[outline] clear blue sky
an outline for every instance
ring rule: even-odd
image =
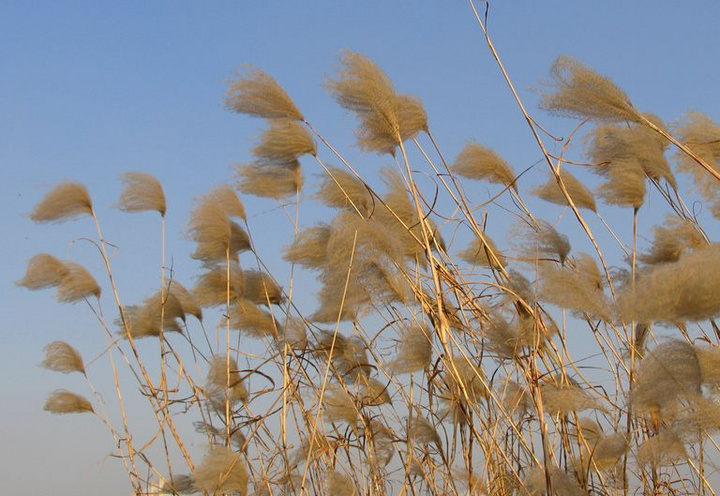
[[[332,71],[341,49],[348,48],[368,55],[387,71],[400,91],[415,94],[424,101],[433,128],[447,155],[453,158],[467,140],[476,139],[494,148],[519,171],[539,160],[539,155],[486,47],[467,3],[460,1],[317,1],[313,2],[247,1],[106,1],[1,0],[0,5],[0,219],[5,234],[0,263],[0,331],[2,335],[0,434],[0,478],[4,494],[126,495],[129,491],[118,461],[106,458],[111,442],[100,424],[91,418],[51,416],[41,410],[47,392],[59,387],[83,391],[82,381],[41,370],[42,348],[48,342],[60,338],[96,351],[102,347],[100,332],[84,305],[60,307],[49,292],[30,293],[14,286],[32,255],[44,251],[85,261],[93,255],[88,245],[70,240],[92,234],[86,221],[35,227],[25,215],[50,186],[61,180],[78,180],[88,185],[110,240],[120,245],[119,284],[142,299],[157,281],[159,254],[156,220],[149,215],[130,216],[110,210],[119,195],[118,174],[130,170],[147,171],[161,179],[168,197],[168,249],[183,282],[191,283],[198,266],[186,260],[191,246],[181,238],[193,197],[233,177],[230,165],[245,162],[261,123],[229,113],[223,107],[224,81],[240,64],[249,63],[265,69],[282,83],[311,122],[344,150],[356,165],[379,163],[377,157],[365,157],[352,147],[354,121],[327,96],[321,84]],[[654,112],[669,122],[696,108],[720,121],[719,5],[718,1],[592,2],[524,0],[492,3],[489,23],[491,34],[513,80],[534,115],[560,135],[568,132],[575,123],[549,118],[534,108],[537,86],[558,54],[570,54],[616,80],[641,110]],[[255,218],[268,244],[283,246],[286,235],[273,236],[272,222],[283,222],[282,215]],[[273,207],[271,203],[247,200],[251,216]],[[100,271],[99,261],[87,265]]]

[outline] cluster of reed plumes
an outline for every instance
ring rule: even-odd
[[[61,341],[47,345],[44,368],[87,376],[90,398],[62,390],[50,394],[45,408],[54,413],[89,413],[106,423],[135,494],[471,495],[715,494],[720,423],[720,330],[713,319],[720,314],[720,247],[705,235],[698,217],[688,210],[671,162],[693,179],[713,216],[720,217],[719,182],[711,171],[720,172],[720,126],[698,112],[671,126],[637,109],[613,82],[567,56],[556,60],[541,103],[547,111],[585,121],[584,158],[564,159],[574,149],[567,138],[559,155],[550,153],[532,119],[528,119],[549,177],[523,176],[493,150],[473,140],[451,161],[446,161],[419,98],[397,92],[388,76],[367,57],[347,50],[326,87],[337,102],[358,118],[358,147],[386,158],[382,186],[371,179],[376,173],[355,168],[303,115],[285,90],[268,74],[253,68],[230,83],[226,103],[229,110],[266,120],[267,128],[252,151],[255,161],[237,169],[238,184],[216,188],[196,200],[187,231],[201,272],[187,288],[178,281],[193,278],[160,268],[160,287],[131,305],[121,298],[93,202],[83,185],[67,182],[50,191],[30,216],[37,223],[90,217],[97,228],[96,245],[106,268],[104,289],[84,266],[43,253],[32,258],[19,284],[33,290],[56,287],[59,302],[88,302],[108,340],[107,350],[89,350],[107,359],[115,372],[125,363],[135,384],[114,383],[119,415],[106,411],[108,391],[99,393],[90,381],[98,358],[88,367],[77,349]],[[277,200],[290,215],[283,257],[294,273],[315,273],[317,285],[299,288],[270,274],[239,193]],[[164,222],[166,199],[159,181],[144,173],[129,173],[118,206],[128,212],[157,212]],[[148,401],[158,426],[153,433],[136,432],[124,411],[135,401]],[[668,215],[663,224],[643,226],[643,205],[651,194],[657,211],[664,205]],[[301,206],[305,202],[320,201],[334,217],[304,221]],[[485,204],[466,194],[475,180],[485,183],[494,196]],[[632,239],[620,239],[600,213],[615,211],[613,225],[632,227]],[[508,210],[518,219],[504,242],[495,226],[506,221]],[[304,187],[306,171],[323,174],[319,182]],[[568,215],[542,220],[535,215],[542,209]],[[105,318],[109,295],[117,312],[113,321]],[[564,227],[582,233],[571,240],[559,231]],[[217,331],[207,331],[204,323],[218,321]],[[560,207],[540,203],[523,192]]]

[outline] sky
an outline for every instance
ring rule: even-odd
[[[88,187],[108,238],[114,244],[118,286],[140,301],[158,281],[160,257],[158,219],[150,214],[129,215],[113,209],[122,187],[117,177],[125,171],[140,170],[159,177],[168,198],[168,254],[181,281],[191,284],[199,266],[186,255],[193,250],[184,232],[193,199],[214,186],[233,181],[232,165],[249,162],[253,140],[262,129],[262,122],[228,112],[222,103],[228,79],[248,63],[272,74],[289,92],[308,120],[356,164],[375,176],[384,159],[361,153],[354,145],[354,118],[338,107],[322,86],[345,48],[364,53],[387,72],[398,90],[422,98],[433,130],[447,156],[454,157],[468,140],[477,140],[496,150],[518,171],[537,163],[540,155],[465,1],[395,0],[287,2],[213,1],[103,1],[1,0],[0,5],[0,218],[5,238],[0,259],[0,324],[1,342],[0,475],[4,493],[124,495],[130,493],[120,463],[108,457],[113,442],[99,422],[79,416],[53,416],[41,410],[47,393],[56,388],[82,390],[84,382],[41,369],[42,349],[50,340],[65,339],[97,354],[105,342],[87,306],[56,304],[50,292],[30,292],[13,284],[23,275],[28,259],[40,251],[83,261],[94,272],[103,268],[91,245],[81,239],[93,235],[88,219],[53,225],[34,225],[27,215],[46,191],[60,180],[78,180]],[[537,109],[538,90],[556,56],[569,54],[611,78],[628,93],[636,107],[672,122],[689,110],[701,110],[720,121],[717,93],[720,83],[718,19],[720,6],[716,1],[594,2],[520,0],[490,3],[489,31],[513,82],[533,116],[558,135],[568,134],[576,122],[550,117]],[[257,226],[258,246],[267,247],[268,260],[275,260],[286,240],[288,221],[274,203],[248,198],[249,223]],[[310,205],[303,222],[310,226],[323,211]],[[487,199],[489,191],[479,185],[474,198]]]

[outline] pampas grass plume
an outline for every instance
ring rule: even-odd
[[[457,254],[463,260],[473,265],[498,269],[506,266],[506,259],[498,250],[494,243],[487,234],[483,234],[482,237],[473,238],[469,246]]]
[[[192,290],[192,294],[200,306],[205,307],[213,307],[222,305],[226,305],[228,299],[231,301],[241,298],[244,292],[244,277],[243,272],[236,263],[231,263],[229,267],[226,265],[220,265],[208,268],[206,272],[201,275]]]
[[[139,172],[129,172],[122,175],[121,179],[125,186],[120,196],[119,205],[120,210],[129,212],[158,211],[162,217],[166,212],[166,202],[163,189],[159,181],[153,176],[147,173]]]
[[[431,335],[428,330],[418,324],[405,328],[399,335],[397,347],[397,355],[389,364],[389,370],[395,374],[401,374],[419,372],[425,369],[431,364],[432,356],[432,350]]]
[[[256,304],[249,300],[242,298],[232,302],[229,316],[231,328],[245,333],[252,337],[260,338],[267,337],[277,337],[280,331],[282,330],[280,325],[271,314],[259,308]]]
[[[683,341],[671,340],[656,347],[643,358],[638,369],[636,383],[631,392],[631,401],[638,412],[649,412],[654,415],[662,415],[663,411],[672,406],[678,399],[692,397],[700,392],[702,381],[702,372],[695,347]]]
[[[311,269],[318,269],[323,267],[327,260],[327,247],[332,231],[331,225],[323,224],[319,224],[313,227],[304,229],[297,234],[292,244],[288,246],[285,250],[283,258],[288,262],[298,264]]]
[[[60,303],[74,303],[85,299],[91,296],[100,297],[101,293],[101,289],[97,282],[87,269],[80,265],[72,262],[66,262],[65,266],[67,273],[61,280],[57,287],[57,298]]]
[[[235,167],[236,174],[239,178],[238,189],[244,193],[266,198],[271,198],[279,200],[296,195],[302,188],[304,181],[303,175],[299,163],[293,162],[282,166],[276,166],[264,164],[252,164]]]
[[[591,119],[601,121],[627,121],[642,122],[642,116],[632,105],[627,95],[608,78],[597,73],[573,58],[566,56],[559,56],[551,67],[552,81],[548,83],[549,91],[542,95],[541,107],[555,114],[582,119]]]
[[[85,186],[79,183],[73,182],[66,182],[56,186],[42,198],[30,215],[31,220],[40,223],[61,221],[68,220],[83,215],[93,215],[91,198]]]
[[[515,183],[516,177],[514,172],[507,162],[494,151],[475,142],[470,142],[462,150],[451,167],[452,171],[461,176],[475,180],[484,180],[493,183],[501,184],[505,186],[517,189]]]
[[[212,445],[204,459],[195,469],[192,473],[195,488],[207,494],[224,494],[231,493],[241,496],[247,496],[248,474],[247,469],[241,455],[224,446]]]
[[[269,274],[261,271],[253,270],[243,270],[244,288],[243,297],[257,304],[267,305],[272,304],[281,304],[285,299],[282,289]]]
[[[229,82],[225,103],[228,108],[235,112],[268,119],[284,118],[296,120],[303,120],[303,116],[290,97],[275,79],[263,71],[257,68],[251,68],[248,72]]]
[[[593,193],[585,186],[573,175],[564,169],[560,170],[560,177],[569,195],[576,207],[583,208],[596,212],[596,204]],[[562,205],[568,205],[568,202],[557,183],[555,176],[551,175],[546,183],[533,188],[532,193],[542,199],[551,203]]]
[[[41,364],[45,368],[50,370],[67,374],[67,373],[78,372],[85,374],[85,368],[82,356],[77,350],[67,343],[62,341],[54,341],[45,346],[45,358]]]
[[[293,162],[304,154],[316,155],[317,151],[315,142],[306,127],[294,120],[282,119],[270,120],[270,127],[262,133],[259,144],[251,152],[262,162],[285,164]]]
[[[57,390],[50,394],[45,403],[44,410],[48,411],[55,414],[84,413],[89,412],[94,414],[94,410],[90,402],[83,396],[64,390]]]
[[[43,253],[34,256],[30,260],[24,277],[15,283],[18,285],[32,290],[42,289],[59,285],[63,278],[67,276],[69,271],[65,263],[51,255]]]
[[[694,223],[688,220],[680,219],[673,216],[667,216],[664,226],[657,226],[653,227],[653,240],[650,249],[646,252],[639,255],[638,259],[642,262],[649,265],[657,265],[665,263],[678,261],[683,253],[706,245],[705,239]]]
[[[654,322],[700,321],[712,318],[720,314],[720,245],[714,244],[684,254],[678,261],[655,266],[641,273],[634,287],[629,285],[618,292],[616,303],[616,313],[619,320],[625,322],[633,320],[649,323]]]
[[[359,211],[360,215],[367,216],[374,210],[375,203],[368,186],[362,181],[348,172],[335,167],[329,167],[327,176],[323,178],[319,189],[316,195],[325,205],[333,207]]]
[[[356,496],[359,494],[355,484],[350,477],[344,475],[333,469],[328,471],[326,475],[326,484],[327,494],[338,496]]]

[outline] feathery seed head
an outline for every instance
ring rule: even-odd
[[[368,217],[373,211],[375,207],[375,202],[368,186],[362,181],[348,172],[335,167],[329,167],[327,176],[323,178],[317,196],[325,205],[337,208],[352,210],[353,211],[357,209],[361,215]]]
[[[704,113],[695,111],[687,114],[685,119],[673,126],[675,132],[683,143],[690,148],[708,164],[720,171],[720,125]],[[716,189],[711,190],[702,186],[706,184],[715,184],[711,181],[708,181],[707,174],[694,160],[682,151],[678,151],[677,156],[679,169],[683,172],[692,174],[696,185],[707,198],[716,193]]]
[[[469,247],[457,254],[463,260],[473,265],[481,266],[498,269],[503,268],[506,264],[506,259],[498,250],[494,243],[488,235],[483,233],[481,237],[474,237]]]
[[[217,445],[212,445],[204,459],[194,470],[191,476],[196,489],[206,494],[224,494],[231,493],[241,496],[247,496],[248,475],[246,466],[240,454],[233,451],[228,447]]]
[[[129,172],[122,175],[121,179],[125,186],[121,194],[118,207],[121,210],[129,212],[158,211],[162,217],[166,212],[166,201],[163,189],[159,181],[153,176],[149,174],[141,172]]]
[[[548,83],[549,91],[542,95],[541,107],[552,113],[575,118],[614,122],[625,121],[642,122],[641,114],[633,107],[627,95],[608,78],[597,73],[578,61],[566,56],[559,56],[551,68],[552,81]]]
[[[228,298],[231,302],[243,296],[244,290],[244,279],[243,272],[236,264],[231,263],[229,268],[225,265],[221,265],[211,268],[206,272],[200,276],[197,282],[193,288],[192,292],[199,305],[206,307],[210,307],[226,305]]]
[[[178,320],[185,320],[185,313],[179,299],[171,292],[163,294],[159,291],[145,299],[141,305],[127,307],[124,311],[126,329],[121,329],[120,334],[127,338],[127,331],[135,339],[160,335],[161,331],[176,332],[183,332]],[[118,324],[124,324],[121,319]]]
[[[251,116],[272,119],[284,118],[296,120],[303,120],[303,116],[290,97],[274,78],[258,68],[251,68],[247,73],[239,75],[236,79],[230,81],[227,90],[225,104],[227,108],[235,112],[246,114]]]
[[[631,401],[637,411],[661,414],[676,403],[679,399],[690,397],[699,393],[702,382],[702,371],[695,347],[683,341],[677,340],[672,340],[658,346],[644,356],[638,369],[635,387],[631,391]]]
[[[74,303],[93,296],[100,298],[101,293],[101,289],[97,282],[87,269],[80,265],[72,262],[66,262],[65,265],[67,272],[60,282],[57,286],[57,298],[60,303]]]
[[[358,496],[358,490],[355,484],[351,478],[333,469],[327,471],[325,485],[328,494],[339,496]]]
[[[85,374],[85,369],[82,357],[78,351],[66,342],[60,341],[54,341],[45,346],[45,358],[41,364],[45,368],[54,371],[63,373],[80,372]]]
[[[66,182],[56,186],[42,198],[29,217],[35,222],[41,223],[46,222],[58,222],[71,219],[83,215],[93,215],[91,198],[85,186],[76,182]]]
[[[283,199],[297,194],[304,184],[304,180],[299,163],[297,161],[281,166],[255,163],[236,167],[236,174],[239,179],[237,188],[244,193],[266,198]]]
[[[639,465],[646,465],[650,464],[659,466],[668,465],[687,459],[687,453],[684,445],[681,439],[671,430],[667,429],[644,441],[637,451],[636,460]]]
[[[229,318],[232,329],[244,332],[250,336],[258,338],[269,337],[278,337],[282,330],[281,326],[276,320],[271,313],[264,311],[251,301],[246,299],[238,299],[231,303]]]
[[[607,172],[607,167],[619,162],[628,161],[636,161],[648,177],[658,181],[663,178],[674,188],[677,184],[664,154],[669,142],[649,127],[637,125],[628,126],[620,124],[621,125],[600,125],[590,132],[587,139],[588,145],[588,154],[595,163],[600,164],[595,167],[597,172],[603,174]],[[664,127],[660,121],[658,127]]]
[[[603,290],[603,278],[593,258],[586,254],[579,254],[575,261],[575,267],[560,267],[547,264],[542,264],[539,268],[539,278],[540,282],[538,293],[540,299],[556,305],[560,307],[579,312],[584,312],[605,320],[610,319],[610,303]]]
[[[285,300],[282,289],[274,280],[270,275],[264,272],[253,270],[243,270],[244,286],[243,298],[260,305],[279,304]]]
[[[248,392],[242,381],[237,363],[233,358],[226,355],[216,355],[211,358],[207,375],[206,385],[204,391],[210,403],[216,410],[223,411],[227,400],[231,406],[238,402],[246,403],[248,399]]]
[[[263,132],[260,138],[260,142],[252,151],[253,155],[257,157],[259,162],[264,165],[271,164],[282,165],[295,162],[300,157],[306,154],[316,155],[317,151],[315,142],[306,127],[295,120],[282,119],[270,120],[270,127]]]
[[[327,260],[327,248],[332,232],[331,226],[324,224],[319,224],[313,227],[304,229],[297,234],[292,244],[285,248],[284,259],[288,262],[302,265],[307,268],[318,269],[323,267]]]
[[[399,334],[397,348],[397,356],[389,363],[389,370],[395,374],[399,374],[419,372],[430,366],[432,357],[432,350],[431,335],[427,329],[420,325],[413,325],[404,328]]]
[[[596,213],[596,204],[593,193],[570,173],[563,169],[560,172],[560,177],[565,186],[569,196],[577,208],[586,208]],[[532,189],[532,194],[548,202],[560,205],[568,205],[568,202],[561,190],[554,175],[551,174],[547,182]]]
[[[695,322],[713,318],[720,314],[720,245],[713,244],[682,255],[677,261],[654,266],[641,273],[635,285],[629,284],[618,292],[616,300],[616,314],[619,320],[625,322],[636,321],[649,323],[654,322],[676,322],[686,320]]]
[[[516,177],[514,172],[507,162],[494,151],[481,145],[476,142],[470,142],[463,149],[457,157],[451,168],[452,171],[466,178],[476,180],[485,180],[491,183],[495,183],[516,189],[515,181]]]
[[[607,181],[599,187],[598,193],[607,203],[627,207],[640,208],[643,204],[646,191],[645,181],[646,177],[645,173],[637,160],[631,159],[625,159],[621,160],[616,160],[607,167]]]
[[[652,245],[647,252],[639,255],[638,259],[642,262],[648,265],[657,265],[665,263],[678,261],[684,252],[706,245],[705,239],[694,223],[688,220],[682,219],[672,216],[666,216],[665,225],[653,227],[653,240]]]
[[[57,390],[50,394],[45,403],[44,410],[48,411],[55,414],[84,413],[89,412],[94,414],[94,410],[90,402],[83,396],[64,390]]]
[[[68,275],[69,271],[65,263],[51,255],[43,253],[34,256],[30,259],[24,278],[16,282],[17,285],[26,287],[31,290],[42,289],[59,285],[63,278]]]

